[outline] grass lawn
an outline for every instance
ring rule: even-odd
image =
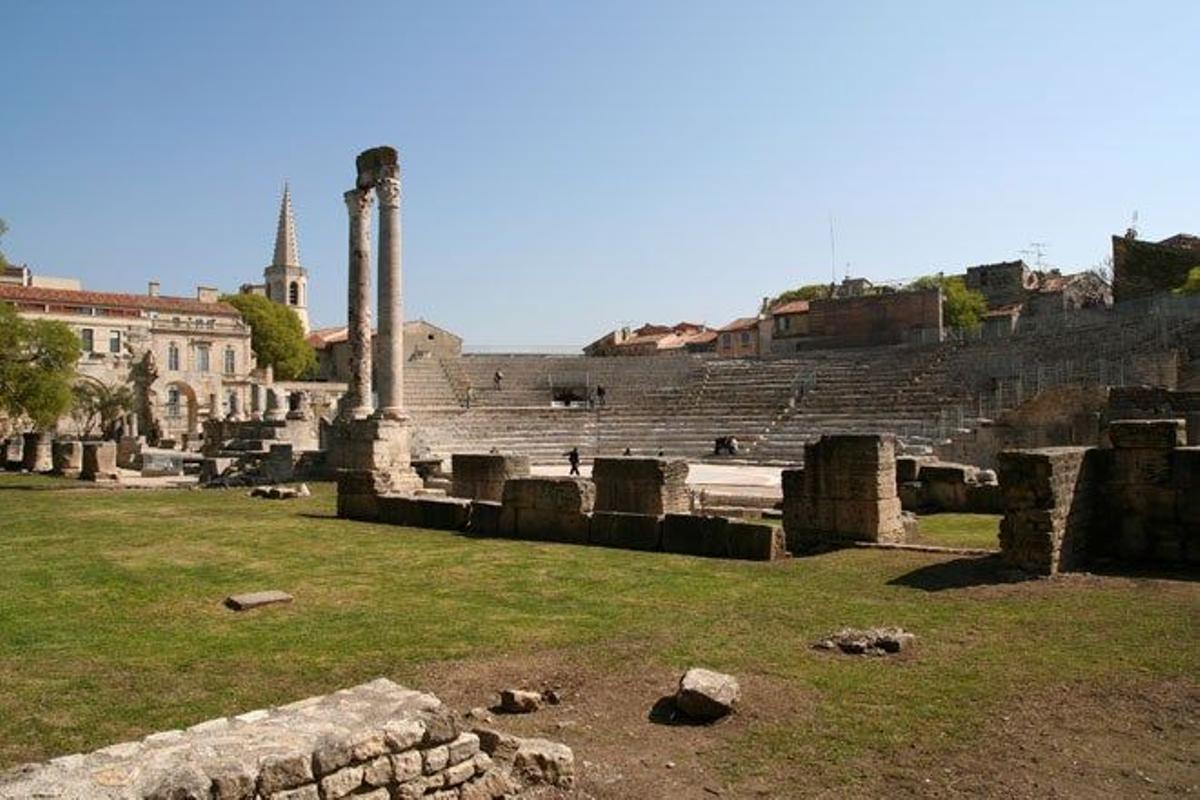
[[[974,514],[942,513],[922,516],[919,519],[919,539],[921,543],[952,547],[994,549],[999,549],[999,525],[1001,517],[997,515]]]
[[[732,786],[783,761],[803,761],[806,776],[830,785],[864,778],[865,766],[912,751],[973,746],[997,712],[1038,685],[1132,686],[1165,681],[1193,681],[1200,672],[1200,583],[1115,579],[997,583],[966,559],[918,553],[848,550],[772,564],[725,561],[587,547],[490,540],[337,520],[331,488],[316,485],[313,498],[286,502],[251,500],[240,491],[26,491],[36,478],[0,478],[0,766],[98,747],[152,732],[330,691],[382,675],[409,683],[441,661],[524,657],[531,653],[584,653],[597,668],[630,669],[622,660],[632,650],[654,665],[674,670],[699,663],[802,695],[805,714],[758,719],[725,735],[712,758]],[[915,657],[896,660],[835,658],[811,651],[810,643],[840,626],[901,625],[919,635]],[[977,518],[953,536],[947,531],[961,515],[923,519],[926,536],[974,544],[995,536],[995,518]],[[294,593],[296,603],[237,615],[220,605],[229,593],[273,588]]]

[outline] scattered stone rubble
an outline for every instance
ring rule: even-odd
[[[538,739],[519,739],[495,732],[460,732],[455,716],[433,695],[404,688],[385,678],[360,686],[274,708],[204,722],[186,729],[156,733],[142,740],[113,745],[88,754],[75,754],[17,768],[0,776],[0,798],[86,798],[97,800],[322,800],[353,797],[357,800],[488,800],[516,795],[524,784],[536,782],[569,789],[575,778],[573,753],[566,746]]]
[[[505,689],[500,692],[500,699],[499,710],[505,713],[516,714],[532,713],[540,709],[543,703],[543,697],[541,693],[517,689]]]
[[[915,635],[897,627],[883,627],[885,628],[859,629],[845,628],[818,642],[814,645],[817,649],[828,650],[837,650],[849,655],[888,655],[900,653],[910,648],[915,641]]]
[[[713,721],[732,713],[741,696],[738,682],[733,676],[701,668],[691,668],[681,677],[675,699],[676,708],[692,719],[699,721]]]
[[[307,484],[303,483],[294,487],[276,485],[255,487],[249,493],[249,497],[269,499],[297,499],[311,496],[311,492]]]

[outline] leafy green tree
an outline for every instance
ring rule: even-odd
[[[93,378],[81,377],[73,386],[74,405],[71,413],[82,437],[91,437],[98,433],[103,439],[110,440],[116,438],[116,432],[122,420],[134,407],[134,395],[130,386],[123,384],[105,384]]]
[[[963,278],[955,276],[931,275],[916,279],[905,288],[911,290],[941,288],[943,296],[943,315],[944,323],[947,327],[963,330],[973,330],[978,328],[987,309],[987,302],[982,293],[968,289]]]
[[[1183,284],[1174,290],[1174,293],[1181,295],[1200,295],[1200,267],[1195,267],[1190,270]]]
[[[288,307],[256,294],[223,295],[222,300],[238,309],[252,329],[251,344],[260,368],[269,365],[273,367],[275,378],[282,380],[293,380],[308,376],[315,372],[317,362],[315,350],[305,341],[302,323],[297,315]]]
[[[810,301],[820,299],[828,299],[831,295],[831,286],[827,284],[808,284],[781,293],[770,302],[770,307],[799,300]]]
[[[13,418],[25,417],[38,429],[51,429],[60,417],[69,411],[73,402],[72,385],[75,378],[75,366],[81,354],[81,346],[78,338],[66,323],[47,320],[30,320],[20,317],[10,303],[0,303],[0,409]]]

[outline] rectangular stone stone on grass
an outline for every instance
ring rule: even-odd
[[[587,544],[590,532],[590,514],[594,504],[595,488],[591,481],[578,478],[518,478],[506,481],[499,526],[501,536],[519,539]]]
[[[530,459],[527,455],[509,454],[469,454],[457,453],[451,455],[451,496],[476,500],[501,501],[503,497],[504,485],[509,479],[531,477]]]
[[[787,553],[783,528],[774,525],[739,522],[730,522],[727,527],[731,558],[745,560],[769,561],[786,557]]]
[[[254,592],[245,593],[229,596],[223,603],[232,610],[239,611],[249,610],[267,605],[291,603],[294,599],[292,595],[278,590],[266,590]]]
[[[492,537],[499,535],[502,506],[500,502],[481,500],[472,500],[468,530],[472,535]]]
[[[687,513],[690,509],[690,498],[687,487],[688,465],[685,461],[635,457],[598,457],[593,461],[592,479],[596,486],[596,510],[633,513],[657,516],[667,513]]]
[[[95,481],[99,482],[120,480],[116,464],[116,443],[109,441],[104,442],[84,442],[83,447],[82,464],[79,478],[86,481]]]
[[[378,510],[378,521],[394,525],[435,530],[465,531],[468,526],[471,510],[471,502],[463,499],[395,496],[382,496],[376,499]]]

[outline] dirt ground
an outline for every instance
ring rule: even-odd
[[[488,707],[486,725],[522,736],[538,736],[567,743],[574,750],[579,778],[575,793],[547,793],[542,797],[613,798],[767,798],[782,797],[1081,798],[1200,797],[1200,686],[1169,683],[1130,688],[1097,688],[1067,683],[1033,692],[1001,718],[992,719],[979,739],[936,748],[933,744],[864,764],[854,785],[823,785],[803,763],[803,752],[781,762],[775,770],[732,785],[725,780],[715,751],[756,727],[793,721],[803,728],[810,714],[806,696],[778,680],[757,676],[739,676],[743,695],[739,712],[716,725],[698,726],[651,719],[653,709],[676,685],[679,673],[651,665],[632,650],[618,670],[597,669],[578,653],[544,653],[500,661],[445,663],[426,668],[418,682],[463,713],[495,705],[499,688],[556,689],[564,700],[528,715],[506,715]]]

